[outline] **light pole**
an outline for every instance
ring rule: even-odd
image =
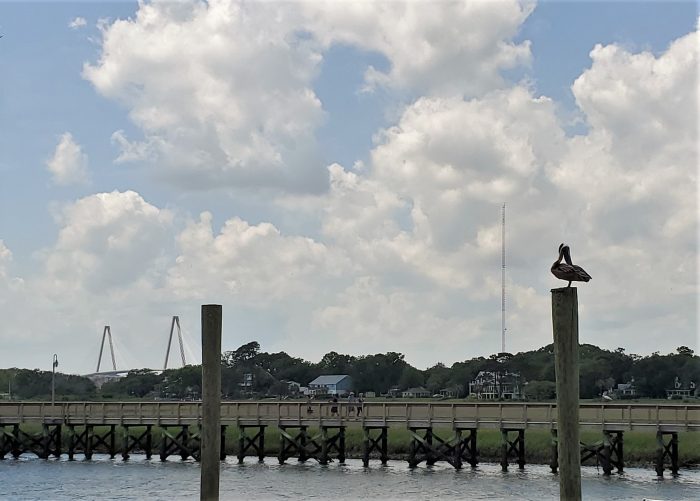
[[[53,410],[55,403],[55,371],[59,364],[58,362],[57,355],[53,353],[52,373],[51,396],[52,406],[52,410]]]

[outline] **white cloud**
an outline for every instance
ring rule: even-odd
[[[326,47],[336,43],[348,44],[385,55],[390,67],[386,72],[370,66],[365,74],[369,88],[379,85],[406,89],[424,94],[475,95],[504,85],[500,71],[529,63],[531,56],[529,42],[516,43],[512,41],[522,24],[535,7],[532,1],[509,0],[494,2],[463,1],[417,2],[308,2],[302,4],[309,21],[308,28]]]
[[[143,2],[134,18],[104,24],[101,56],[97,64],[85,64],[83,74],[104,97],[117,100],[129,107],[130,118],[143,133],[143,138],[129,138],[118,130],[112,140],[120,147],[119,162],[145,160],[169,170],[167,178],[189,188],[234,187],[269,187],[294,192],[317,192],[326,187],[324,172],[318,156],[315,133],[325,119],[322,105],[312,88],[325,52],[333,44],[350,44],[364,50],[379,52],[387,58],[390,68],[386,73],[370,68],[367,73],[367,85],[384,84],[414,92],[477,94],[504,84],[499,72],[530,61],[529,44],[511,42],[534,4],[515,0],[499,2],[440,2],[426,5],[408,2],[311,2],[282,4],[250,3],[219,0],[206,3]]]
[[[210,297],[233,298],[239,303],[269,307],[281,300],[292,298],[298,300],[320,294],[325,282],[341,275],[348,266],[341,255],[336,255],[323,244],[301,236],[283,236],[276,227],[269,223],[252,225],[238,218],[227,220],[219,234],[215,236],[212,229],[212,217],[210,213],[202,213],[198,222],[191,222],[177,237],[179,253],[174,265],[169,271],[168,288],[180,297],[201,299]]]
[[[7,275],[7,271],[6,269],[7,265],[12,259],[12,253],[7,247],[2,239],[0,239],[0,279],[4,279]]]
[[[54,182],[61,185],[65,185],[77,183],[85,183],[88,179],[88,156],[83,152],[81,147],[74,139],[70,131],[61,135],[59,142],[51,159],[46,162],[47,167],[53,177]]]
[[[130,140],[120,133],[113,138],[122,148],[120,160],[135,160],[141,155],[158,158],[169,170],[169,176],[193,187],[236,186],[274,186],[293,190],[318,190],[323,184],[323,170],[318,162],[314,134],[324,117],[320,102],[310,87],[322,57],[306,39],[295,34],[294,9],[287,5],[215,1],[207,3],[185,4],[166,2],[141,4],[135,19],[119,20],[103,28],[102,56],[95,65],[86,64],[83,74],[103,96],[120,101],[129,107],[131,120],[144,132],[145,140]]]
[[[85,18],[81,17],[75,17],[68,25],[71,29],[76,30],[85,26],[86,26],[87,22]]]
[[[446,314],[442,311],[450,293],[446,291],[386,287],[376,277],[360,276],[350,286],[339,294],[333,304],[317,308],[312,315],[312,326],[318,343],[313,348],[313,354],[319,357],[330,350],[358,354],[397,351],[408,354],[408,362],[425,367],[447,359],[445,349],[435,346],[436,336],[444,346],[459,346],[473,341],[488,334],[484,320],[488,315],[465,316],[456,311]]]
[[[57,241],[53,247],[45,251],[46,277],[50,285],[47,291],[62,296],[71,291],[108,294],[147,280],[150,274],[156,271],[170,235],[168,231],[172,221],[172,215],[168,210],[160,209],[146,202],[139,194],[132,191],[121,192],[115,191],[110,193],[101,193],[83,198],[64,208],[59,217],[62,226],[59,232]]]

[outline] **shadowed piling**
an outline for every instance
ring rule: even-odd
[[[558,462],[560,473],[560,499],[567,501],[581,501],[580,441],[579,434],[579,358],[577,289],[572,287],[551,289],[552,297],[552,314],[554,345],[556,380],[557,408],[557,440]]]
[[[221,431],[220,426],[221,386],[221,347],[222,309],[221,305],[203,305],[201,310],[202,332],[202,414],[201,437],[201,474],[200,497],[202,501],[219,500]]]

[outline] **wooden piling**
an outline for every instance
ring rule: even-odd
[[[387,427],[383,427],[381,433],[381,439],[380,460],[382,465],[386,465],[388,461],[388,431]]]
[[[219,457],[220,461],[224,461],[226,458],[226,436],[227,426],[225,425],[221,425],[220,430],[220,455]]]
[[[366,427],[363,427],[363,459],[362,459],[364,468],[369,466],[370,450],[370,429]]]
[[[435,457],[432,450],[433,442],[433,432],[432,428],[427,428],[425,432],[425,438],[427,452],[426,453],[426,464],[430,466],[434,465],[436,461]]]
[[[604,430],[603,435],[603,441],[602,462],[601,460],[604,475],[611,475],[612,471],[612,450],[613,452],[612,439],[610,433]]]
[[[556,474],[558,469],[558,452],[557,447],[558,449],[557,430],[552,428],[551,433],[551,457],[550,466],[552,473]]]
[[[678,463],[678,433],[673,432],[671,440],[671,467],[672,475],[678,475],[679,464]]]
[[[524,469],[525,463],[525,430],[522,429],[517,431],[518,435],[517,441],[518,443],[518,447],[517,451],[518,457],[517,461],[519,469]]]
[[[345,452],[346,448],[345,439],[345,427],[341,426],[338,431],[338,460],[340,464],[345,464]]]
[[[321,430],[322,439],[321,448],[321,455],[318,462],[322,465],[328,465],[328,450],[329,446],[328,441],[328,428],[322,425]]]
[[[557,401],[557,422],[560,499],[571,501],[581,501],[580,441],[579,432],[579,356],[577,288],[573,287],[551,289],[552,297],[552,311]]]
[[[624,465],[624,446],[623,448],[624,441],[623,437],[624,433],[621,431],[617,431],[617,438],[615,446],[618,464],[617,463],[618,473],[623,473]]]
[[[258,447],[258,460],[261,464],[264,462],[265,452],[265,426],[260,426],[258,434],[259,438]]]
[[[94,430],[92,425],[86,425],[85,428],[84,435],[85,459],[90,460],[92,457],[93,452],[94,434]]]
[[[500,464],[504,473],[508,470],[508,458],[509,448],[508,433],[505,429],[501,429],[501,460]]]
[[[220,434],[221,376],[221,349],[222,309],[221,305],[203,305],[201,309],[202,343],[202,409],[200,501],[219,500],[220,460],[220,449],[221,445]]]

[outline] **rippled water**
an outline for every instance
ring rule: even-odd
[[[366,470],[360,460],[348,460],[344,466],[336,463],[322,467],[313,460],[303,464],[292,460],[280,466],[275,458],[268,458],[263,465],[250,458],[241,466],[233,457],[222,465],[221,480],[221,499],[396,499],[545,500],[558,498],[558,479],[545,465],[527,465],[524,471],[514,468],[503,474],[499,465],[484,463],[474,470],[468,467],[458,472],[448,465],[422,466],[411,471],[403,461],[391,461],[384,468],[376,461]],[[42,460],[28,456],[0,461],[0,499],[39,499],[43,500],[94,499],[111,500],[134,499],[164,500],[177,499],[194,499],[199,497],[199,464],[192,461],[147,461],[143,455],[134,454],[128,463],[102,455],[94,455],[92,461]],[[626,500],[658,499],[667,500],[700,500],[700,470],[682,470],[680,477],[657,480],[654,470],[630,468],[622,475],[603,476],[595,467],[583,467],[582,486],[585,499]]]

